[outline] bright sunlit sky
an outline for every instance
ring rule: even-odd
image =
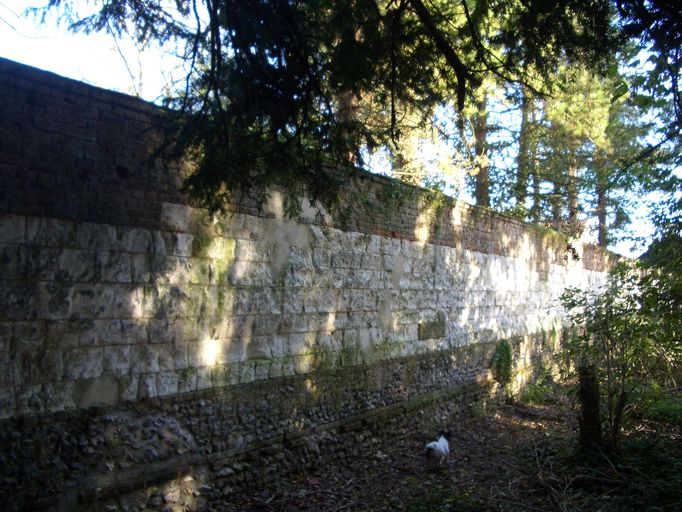
[[[68,33],[65,26],[59,26],[54,15],[48,16],[45,24],[39,26],[32,16],[24,16],[24,11],[30,7],[41,7],[48,0],[0,0],[0,56],[12,60],[43,69],[97,86],[138,96],[149,101],[154,101],[161,97],[165,86],[174,78],[181,78],[182,74],[177,71],[178,60],[152,44],[142,51],[130,40],[115,38],[111,35],[102,33],[88,35]],[[646,210],[642,201],[639,212],[632,217],[641,219],[632,227],[638,235],[646,236],[651,233],[651,227],[645,219]],[[644,249],[632,250],[632,242],[622,242],[610,248],[619,254],[637,257]]]

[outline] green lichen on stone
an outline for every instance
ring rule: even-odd
[[[421,340],[441,338],[445,337],[445,314],[439,310],[433,318],[421,320],[418,325],[418,339]]]
[[[338,354],[338,365],[342,367],[352,366],[356,364],[360,359],[359,349],[357,346],[348,344],[350,345],[342,347]]]

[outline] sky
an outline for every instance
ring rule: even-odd
[[[39,25],[33,16],[23,16],[26,8],[43,6],[47,0],[0,0],[0,56],[9,59],[46,70],[87,83],[137,96],[151,102],[159,98],[169,80],[168,73],[177,66],[176,60],[158,47],[153,45],[140,52],[132,42],[101,33],[87,35],[69,33],[64,25],[59,25],[55,15],[48,16],[45,24]]]
[[[12,60],[46,70],[93,85],[137,96],[152,102],[161,99],[165,88],[174,79],[182,78],[182,74],[178,69],[179,61],[168,52],[152,44],[142,50],[130,40],[118,38],[102,33],[86,35],[69,33],[64,25],[58,23],[55,15],[48,16],[44,24],[39,25],[34,17],[23,15],[27,8],[43,6],[48,0],[0,0],[0,56]],[[645,236],[651,233],[651,226],[646,219],[646,211],[644,205],[640,203],[639,210],[632,218],[636,219],[633,228],[637,234]],[[619,254],[635,257],[643,252],[643,247],[633,250],[631,242],[622,242],[609,248]],[[465,194],[460,194],[460,198],[471,201]]]

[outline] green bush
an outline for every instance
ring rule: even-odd
[[[498,342],[492,361],[492,371],[495,380],[501,384],[504,385],[511,381],[512,373],[512,348],[511,344],[508,340],[504,339]]]
[[[644,417],[651,420],[664,422],[682,426],[682,395],[677,395],[675,396],[656,399],[647,405],[644,411]]]

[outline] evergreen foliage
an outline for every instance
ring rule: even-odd
[[[167,5],[148,0],[101,0],[94,15],[80,17],[74,0],[50,0],[47,9],[56,9],[73,30],[126,32],[143,41],[175,42],[189,69],[186,86],[168,99],[168,104],[180,111],[180,141],[196,149],[200,165],[188,181],[189,190],[215,210],[235,190],[274,184],[305,184],[311,196],[332,201],[335,188],[346,179],[339,169],[363,164],[363,151],[396,145],[400,139],[399,123],[405,108],[426,112],[451,101],[462,111],[467,98],[487,76],[506,82],[524,83],[538,92],[544,88],[538,85],[564,61],[597,62],[616,41],[609,21],[613,6],[606,1],[576,0],[566,3],[490,0],[473,3],[464,1],[376,0],[274,0],[189,2],[177,0]],[[494,15],[497,29],[484,32],[480,27]]]

